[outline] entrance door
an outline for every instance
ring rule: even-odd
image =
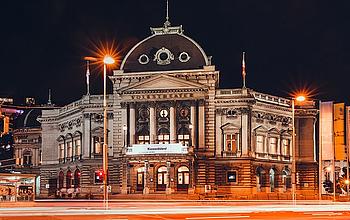
[[[137,173],[137,180],[136,191],[143,191],[144,187],[144,167],[140,168],[138,168]]]
[[[189,170],[186,166],[182,166],[178,168],[177,177],[177,187],[178,191],[184,191],[188,190],[189,184]]]
[[[168,183],[167,176],[166,174],[167,168],[164,166],[160,167],[159,167],[157,171],[157,191],[165,191],[167,183]]]

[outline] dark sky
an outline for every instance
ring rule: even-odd
[[[325,100],[348,101],[350,94],[349,84],[350,64],[350,2],[345,0],[331,1],[309,0],[278,0],[274,1],[264,0],[208,0],[204,1],[184,0],[169,1],[172,26],[182,24],[187,35],[199,43],[208,55],[213,56],[213,62],[221,74],[220,88],[234,88],[241,87],[241,53],[246,50],[247,76],[247,86],[261,92],[288,97],[288,93],[303,88],[312,89],[315,97]],[[42,0],[22,1],[2,1],[0,8],[0,49],[1,79],[0,96],[11,96],[17,99],[17,103],[27,96],[35,97],[38,102],[47,102],[47,89],[52,88],[53,102],[61,105],[79,99],[85,92],[85,64],[82,58],[91,54],[89,49],[93,49],[93,42],[117,42],[120,48],[129,48],[138,41],[150,35],[149,27],[159,27],[164,23],[165,11],[165,0],[124,0],[99,1],[81,0]],[[92,84],[91,88],[94,93],[100,93],[102,84],[100,71],[96,68],[91,75]]]

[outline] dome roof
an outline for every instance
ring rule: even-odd
[[[160,28],[151,28],[152,35],[141,41],[130,50],[122,62],[120,69],[126,72],[160,71],[169,70],[202,69],[204,66],[209,64],[207,56],[203,50],[195,41],[183,34],[182,26],[172,27],[165,26]]]
[[[23,111],[25,112],[24,113],[17,117],[14,121],[14,126],[16,129],[21,128],[29,127],[33,128],[36,127],[40,127],[41,125],[37,120],[38,117],[41,116],[42,109],[28,109]]]

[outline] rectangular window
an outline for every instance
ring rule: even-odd
[[[59,159],[63,159],[64,157],[64,143],[60,143],[59,146]]]
[[[288,156],[290,155],[290,140],[286,139],[283,139],[282,142],[282,151],[283,155]]]
[[[94,138],[94,146],[95,154],[102,154],[103,138],[95,137]]]
[[[75,155],[78,156],[81,154],[81,140],[79,139],[77,140],[75,140]]]
[[[68,142],[67,143],[67,157],[71,157],[72,155],[72,142],[70,141]]]
[[[269,140],[269,153],[272,154],[277,154],[277,138],[273,137],[270,137]]]
[[[227,172],[227,182],[232,183],[230,182],[234,183],[237,183],[237,171],[231,171]]]
[[[264,136],[261,135],[257,135],[256,138],[256,152],[259,153],[264,153]]]
[[[226,144],[225,148],[226,147],[225,151],[234,152],[232,153],[237,153],[237,136],[239,135],[235,134],[226,134]]]

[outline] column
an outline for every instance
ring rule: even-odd
[[[167,181],[166,188],[166,194],[171,194],[170,179],[170,172],[171,162],[169,161],[168,160],[166,164],[167,166],[166,177]]]
[[[191,103],[191,110],[190,114],[192,127],[191,132],[191,145],[195,148],[197,146],[196,139],[196,132],[197,128],[196,121],[196,107],[195,103]]]
[[[146,160],[144,163],[145,167],[144,165],[145,169],[144,174],[144,185],[143,194],[149,194],[148,180],[149,178],[148,179],[149,170],[148,172],[149,166],[149,162]]]
[[[129,137],[130,143],[128,144],[132,145],[135,144],[135,139],[136,127],[135,129],[136,123],[135,106],[134,102],[133,104],[132,102],[130,105],[130,112],[129,129]]]
[[[199,141],[198,146],[200,148],[205,149],[205,102],[204,100],[200,100],[199,103],[198,126]]]
[[[150,122],[149,120],[150,132],[150,143],[153,144],[155,143],[156,137],[157,136],[156,129],[156,121],[155,108],[155,104],[153,103],[151,103],[149,108],[150,116],[149,118]]]
[[[242,156],[248,156],[249,149],[248,148],[249,128],[248,119],[249,121],[248,114],[248,109],[245,108],[241,110],[241,122],[242,138],[241,142],[242,150],[241,149]]]
[[[172,102],[170,108],[170,143],[176,143],[177,140],[176,135],[177,131],[176,133],[176,113],[175,109],[176,103],[174,102]]]

